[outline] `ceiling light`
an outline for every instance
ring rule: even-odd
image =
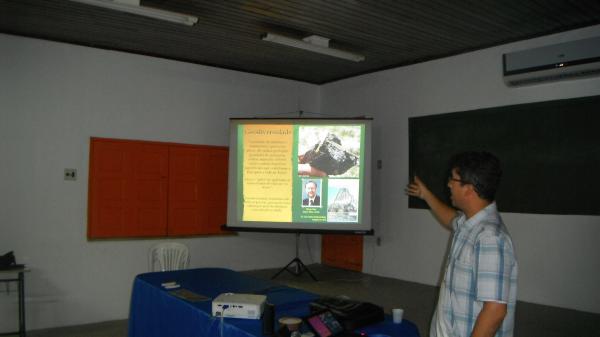
[[[262,36],[262,40],[280,44],[288,46],[302,49],[335,57],[357,62],[364,61],[366,56],[329,47],[329,41],[330,39],[316,35],[312,35],[300,40],[272,33],[267,33]]]
[[[174,12],[148,7],[142,6],[139,4],[139,0],[71,0],[71,1],[85,4],[114,10],[133,14],[152,18],[191,26],[197,23],[199,17]]]

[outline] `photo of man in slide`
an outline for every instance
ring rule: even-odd
[[[319,186],[315,180],[307,180],[304,184],[305,197],[302,202],[302,206],[315,207],[321,207],[321,202],[320,197],[318,193]]]

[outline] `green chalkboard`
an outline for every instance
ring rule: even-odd
[[[452,154],[468,150],[487,151],[494,153],[502,162],[503,176],[496,198],[500,212],[590,215],[600,215],[600,96],[589,97],[500,107],[419,117],[409,118],[409,175],[421,177],[433,192],[448,203],[450,195],[445,183],[449,173],[447,163]],[[418,198],[409,197],[409,208],[427,208],[426,204]]]

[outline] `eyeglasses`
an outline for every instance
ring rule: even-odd
[[[464,184],[468,184],[470,183],[463,180],[455,178],[454,178],[451,176],[448,177],[448,182],[453,181],[454,181],[458,182],[464,185]]]

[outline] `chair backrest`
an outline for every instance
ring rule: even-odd
[[[150,261],[150,271],[165,271],[185,269],[189,266],[190,256],[187,246],[183,244],[175,242],[166,242],[157,244],[150,249],[149,257]]]

